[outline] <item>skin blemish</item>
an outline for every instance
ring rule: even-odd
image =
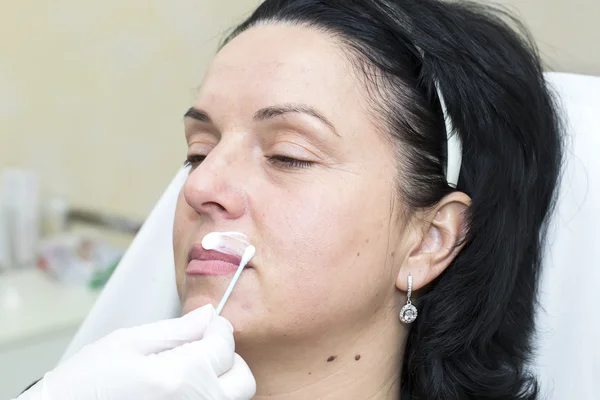
[[[361,357],[359,353],[358,355],[355,356],[355,360],[357,361],[360,360]]]
[[[357,257],[360,256],[360,252],[358,252],[357,255]]]
[[[327,362],[331,362],[335,360],[337,357],[338,356],[330,356],[327,360]]]
[[[369,239],[368,237],[365,241],[365,243],[369,243]]]

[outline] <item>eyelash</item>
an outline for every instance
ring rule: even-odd
[[[297,169],[310,167],[314,165],[314,162],[305,160],[301,160],[295,159],[291,157],[278,155],[279,156],[273,156],[269,158],[269,162],[279,167]],[[187,158],[184,163],[184,167],[195,167],[203,162],[206,157],[205,155],[192,155]]]
[[[315,162],[305,160],[301,160],[295,159],[291,157],[278,155],[279,156],[273,156],[269,158],[269,162],[277,166],[287,168],[292,168],[296,169],[305,168],[311,167]]]
[[[205,155],[190,155],[192,156],[188,156],[184,163],[184,167],[195,167],[201,163],[203,162],[206,157]]]

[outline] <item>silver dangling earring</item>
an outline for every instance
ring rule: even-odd
[[[404,323],[409,324],[415,321],[417,317],[418,313],[416,307],[412,304],[411,300],[412,290],[412,277],[409,273],[408,280],[407,303],[401,308],[399,315],[400,320]]]

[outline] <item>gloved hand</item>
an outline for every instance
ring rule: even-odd
[[[233,328],[225,318],[215,316],[213,305],[207,305],[179,318],[116,331],[85,347],[54,370],[47,373],[41,381],[16,400],[130,400],[134,399],[157,400],[247,400],[254,396],[256,388],[255,380],[250,370],[241,357],[234,352]]]

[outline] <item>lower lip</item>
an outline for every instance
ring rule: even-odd
[[[235,273],[239,266],[229,262],[217,260],[191,260],[188,265],[186,269],[186,274],[191,275],[219,276],[231,275]]]

